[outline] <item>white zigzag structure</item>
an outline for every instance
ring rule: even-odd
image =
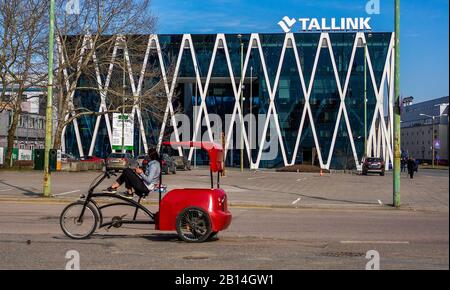
[[[235,124],[238,122],[243,131],[243,139],[246,153],[252,169],[259,169],[270,120],[274,120],[283,159],[285,166],[294,165],[299,148],[306,118],[308,117],[321,168],[329,170],[333,156],[341,118],[344,118],[355,164],[359,170],[362,165],[357,153],[345,102],[354,61],[358,45],[363,42],[368,69],[376,98],[376,106],[369,133],[366,150],[374,156],[384,158],[387,170],[393,159],[394,62],[395,58],[394,37],[392,32],[380,86],[377,85],[370,52],[363,32],[356,33],[347,73],[343,85],[340,81],[329,33],[323,32],[320,37],[309,83],[306,85],[294,33],[286,33],[273,86],[270,81],[262,46],[258,33],[251,34],[243,66],[244,78],[246,77],[251,53],[254,48],[258,49],[264,79],[269,93],[269,105],[256,160],[252,158],[248,135],[245,128],[240,99],[243,84],[242,79],[237,84],[233,70],[225,34],[217,34],[205,83],[202,85],[195,48],[190,34],[183,35],[171,83],[169,83],[158,35],[149,35],[147,48],[137,84],[131,66],[131,62],[126,45],[117,37],[105,83],[103,85],[95,52],[93,56],[97,81],[101,99],[99,112],[106,111],[106,99],[115,60],[118,49],[123,49],[133,96],[136,104],[133,108],[132,114],[136,114],[140,127],[140,135],[146,152],[148,147],[141,111],[137,103],[142,87],[149,57],[151,50],[156,50],[167,99],[167,104],[157,146],[159,150],[168,122],[173,126],[176,140],[180,141],[172,101],[177,83],[182,58],[184,50],[190,50],[194,67],[196,83],[200,94],[199,114],[194,125],[193,141],[198,140],[198,135],[203,122],[206,126],[209,139],[213,138],[206,101],[207,95],[218,50],[223,49],[224,51],[230,79],[235,99],[235,103],[225,142],[225,155],[231,149],[230,144]],[[340,105],[328,156],[322,156],[321,145],[319,141],[311,108],[310,100],[321,53],[324,48],[328,49],[340,98]],[[293,49],[305,102],[292,159],[288,159],[280,127],[275,101],[286,52],[289,49]],[[111,125],[107,114],[97,116],[88,156],[92,155],[94,150],[101,118],[105,118],[109,140],[112,145]],[[73,119],[73,123],[78,148],[80,156],[84,156],[77,120]],[[92,45],[92,41],[88,35],[84,37],[79,63],[81,63],[85,49],[85,45]],[[73,92],[69,99],[69,107],[73,108]],[[63,134],[62,150],[65,151],[65,128]],[[193,156],[193,148],[187,157],[190,161]],[[388,112],[384,112],[387,98]],[[183,155],[183,151],[179,147],[179,154]],[[60,50],[59,57],[64,61]],[[65,86],[70,87],[68,81]],[[68,71],[63,71],[66,76]]]

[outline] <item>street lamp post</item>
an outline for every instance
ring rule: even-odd
[[[431,139],[432,145],[432,166],[434,169],[435,165],[435,144],[434,140],[435,134],[434,135],[435,129],[435,125],[434,127],[435,121],[435,116],[432,116],[432,141]]]
[[[364,45],[364,157],[367,157],[367,59],[366,61],[367,55],[367,39]]]
[[[252,121],[253,117],[253,66],[251,66],[250,71],[250,105],[249,110],[250,110],[249,129],[249,146],[250,152],[252,153],[252,140],[253,128],[252,129],[253,123]],[[252,155],[253,154],[250,154],[250,167],[252,167],[253,161]]]
[[[400,178],[401,172],[400,173],[401,162],[401,152],[400,148],[401,140],[401,126],[400,97],[400,0],[395,0],[395,68],[394,96],[395,109],[394,107],[394,150],[393,183],[393,207],[399,208],[401,203],[400,202]]]
[[[141,132],[141,128],[139,127],[138,134],[139,132],[138,137],[139,135],[138,144],[138,150],[137,154],[138,156],[141,155],[141,148],[142,144],[141,146],[142,139],[141,141],[142,136]],[[143,98],[139,98],[139,111],[141,115],[141,119],[142,119],[142,115],[141,106],[142,108],[141,99]],[[140,124],[138,125],[140,126]]]
[[[244,152],[243,146],[244,147],[243,133],[244,127],[244,123],[243,119],[244,115],[243,98],[244,83],[243,66],[243,48],[242,35],[240,34],[239,33],[238,37],[240,41],[240,57],[241,55],[240,62],[240,70],[241,80],[240,84],[241,90],[240,99],[241,115],[241,120],[240,141],[240,169],[242,173],[244,169],[244,160],[243,156]]]
[[[197,107],[197,81],[195,81],[195,90],[194,111],[194,132],[196,129],[196,124],[198,116]],[[197,158],[196,149],[195,147],[193,148],[194,152],[194,169],[198,168],[197,167]],[[196,141],[195,139],[194,141]]]
[[[46,116],[45,139],[44,169],[43,192],[44,197],[50,197],[51,193],[51,176],[49,164],[49,156],[52,139],[52,114],[53,116],[52,107],[53,103],[52,99],[53,89],[53,70],[54,48],[54,33],[55,29],[54,25],[55,17],[55,0],[50,0],[49,27],[49,43],[48,60],[48,82],[47,95]]]
[[[125,131],[124,124],[125,104],[126,85],[125,66],[126,68],[125,49],[125,44],[124,42],[123,53],[123,64],[122,83],[122,114],[121,118],[122,122],[122,138],[121,143],[122,153],[125,153],[125,149],[124,145],[125,137],[124,138]]]

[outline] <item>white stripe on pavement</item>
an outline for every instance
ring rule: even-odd
[[[65,192],[57,194],[52,195],[54,196],[58,196],[65,195],[73,193],[79,192],[82,190],[72,190],[74,191]]]
[[[13,189],[0,189],[0,192],[10,191]]]
[[[268,177],[262,176],[260,177],[256,177],[248,178],[248,180],[254,180],[261,179],[265,179]]]
[[[342,241],[339,243],[344,244],[410,244],[410,242],[408,241]]]
[[[292,202],[292,205],[294,205],[298,204],[301,200],[301,198],[300,198],[296,199],[296,200]]]

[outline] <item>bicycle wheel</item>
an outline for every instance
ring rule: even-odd
[[[98,223],[99,219],[95,208],[90,204],[87,205],[85,209],[84,214],[80,219],[81,212],[84,206],[84,201],[78,201],[67,206],[62,212],[60,218],[60,224],[61,228],[65,235],[73,239],[87,239],[94,233],[97,228]]]
[[[211,226],[211,222],[208,214],[203,210],[199,208],[194,207],[190,207],[183,210],[178,216],[176,222],[176,226],[177,232],[180,238],[184,241],[194,243],[200,243],[206,241],[209,237],[212,231]]]

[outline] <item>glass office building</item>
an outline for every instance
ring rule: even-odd
[[[282,167],[297,164],[314,164],[326,169],[351,169],[360,168],[363,155],[384,157],[387,168],[393,157],[393,92],[394,62],[393,33],[364,33],[360,32],[334,33],[318,33],[257,34],[165,35],[148,35],[141,53],[125,60],[149,70],[159,68],[160,76],[147,77],[144,70],[131,72],[127,78],[129,94],[138,95],[163,81],[165,89],[160,101],[164,103],[165,113],[163,118],[154,118],[153,106],[135,107],[135,153],[144,152],[149,146],[158,146],[175,134],[181,140],[214,140],[225,144],[227,166],[239,166],[242,153],[245,166],[252,169]],[[111,116],[83,116],[65,129],[63,150],[78,155],[95,155],[104,157],[111,152]],[[74,105],[99,110],[104,102],[98,92],[80,91],[74,95]],[[179,113],[185,114],[190,121],[190,132],[179,133]],[[205,161],[202,153],[189,150],[179,151],[200,164]],[[126,48],[120,48],[115,52],[118,58],[122,56]],[[214,122],[219,116],[222,124]],[[241,123],[245,129],[241,135]],[[241,142],[245,147],[240,150]]]

